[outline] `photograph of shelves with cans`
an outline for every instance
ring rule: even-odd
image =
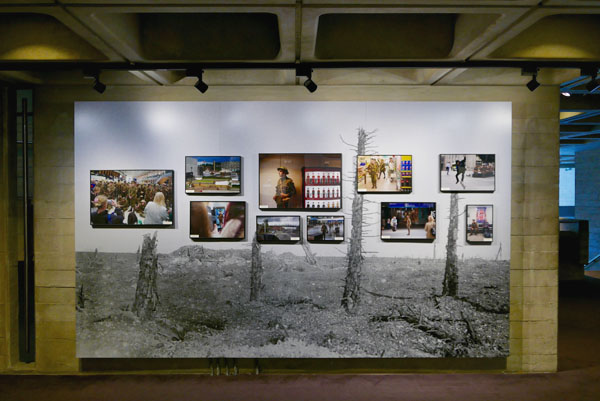
[[[341,189],[341,169],[334,167],[320,167],[316,168],[306,167],[303,170],[303,207],[311,209],[340,209],[342,196]]]

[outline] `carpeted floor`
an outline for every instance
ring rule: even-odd
[[[382,375],[247,375],[214,377],[193,375],[113,375],[76,376],[0,376],[0,401],[41,400],[45,401],[86,400],[241,400],[245,401],[264,400],[409,400],[413,401],[460,400],[485,400],[596,401],[600,400],[600,279],[588,277],[581,283],[561,284],[559,307],[559,372],[550,374],[513,375],[509,374],[422,374]]]

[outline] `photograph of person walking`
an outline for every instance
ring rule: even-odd
[[[443,192],[493,192],[495,189],[495,154],[441,154],[439,160],[440,190]]]
[[[404,202],[400,203],[391,203],[383,202],[381,205],[381,239],[386,240],[414,240],[431,241],[435,239],[436,203],[408,203]]]

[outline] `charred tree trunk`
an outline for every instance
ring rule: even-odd
[[[311,252],[310,246],[307,241],[302,241],[302,245],[303,249],[305,252],[306,256],[305,258],[307,263],[311,265],[316,266],[317,264],[317,260],[314,253]]]
[[[362,249],[363,197],[358,194],[356,183],[354,186],[354,193],[352,205],[352,222],[351,235],[348,246],[348,264],[343,295],[341,304],[347,312],[351,312],[360,302],[360,295],[361,275],[364,259]],[[366,143],[369,135],[361,128],[358,133],[357,155],[361,155],[366,153]],[[357,171],[356,164],[353,171]]]
[[[259,242],[258,244],[256,233],[253,238],[252,247],[251,263],[250,286],[250,301],[258,301],[260,298],[263,286],[262,281],[263,270],[261,254],[261,246]]]
[[[458,193],[451,193],[450,211],[450,215],[448,231],[448,242],[446,248],[446,261],[442,295],[454,297],[458,296],[458,281],[457,258],[457,243],[458,221]]]
[[[84,287],[82,283],[77,289],[76,296],[76,302],[77,300],[76,309],[79,311],[84,309],[85,305],[85,300]]]
[[[132,310],[141,318],[151,318],[158,304],[159,300],[157,289],[157,274],[158,268],[157,253],[156,249],[157,245],[157,232],[151,237],[149,233],[144,235],[142,248],[140,256],[139,265],[140,270],[137,285],[135,298]]]

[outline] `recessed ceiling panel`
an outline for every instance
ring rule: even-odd
[[[516,58],[521,59],[525,58],[530,59],[534,58],[547,59],[598,59],[600,55],[600,15],[567,14],[569,15],[552,15],[541,19],[492,53],[491,58],[512,59]]]
[[[448,56],[453,46],[456,14],[368,14],[347,13],[343,14],[323,14],[319,18],[315,52],[315,56],[320,59],[353,59],[379,60],[392,59],[440,59]]]
[[[277,15],[270,13],[138,13],[138,17],[142,55],[149,60],[271,60],[276,58],[280,51],[280,40]]]
[[[0,19],[0,60],[106,60],[105,56],[52,16],[33,13],[1,13]]]

